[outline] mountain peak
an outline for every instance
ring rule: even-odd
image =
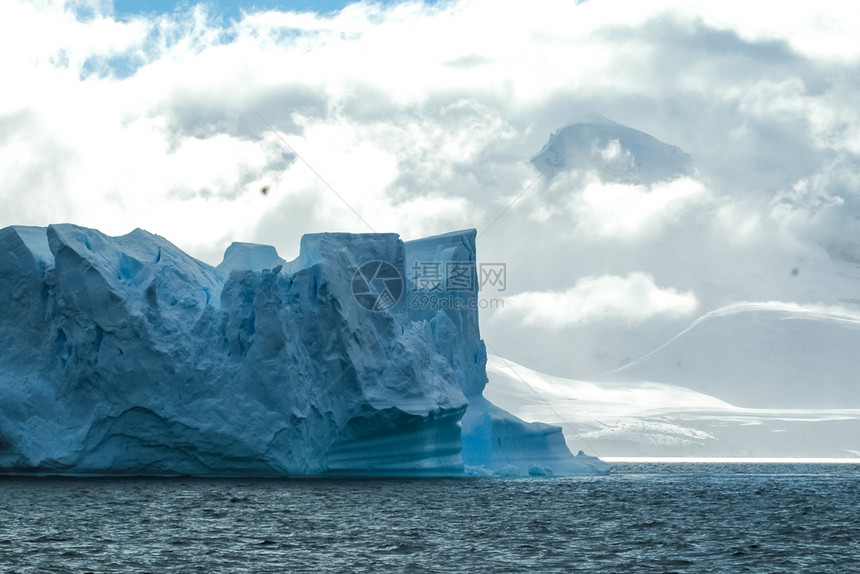
[[[602,117],[595,121],[572,123],[551,134],[548,142],[531,161],[536,168],[551,178],[561,172],[576,170],[595,170],[604,181],[638,184],[646,184],[673,179],[689,173],[691,161],[689,155],[676,146],[667,144],[648,134]]]

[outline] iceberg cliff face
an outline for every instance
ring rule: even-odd
[[[438,351],[453,366],[457,384],[467,398],[469,405],[462,419],[462,455],[467,472],[475,474],[528,475],[555,475],[600,474],[608,472],[608,466],[598,459],[581,454],[573,457],[567,448],[561,427],[539,423],[529,423],[490,403],[483,395],[487,381],[487,354],[484,342],[480,339],[478,315],[478,294],[480,283],[477,273],[475,231],[458,232],[406,242],[409,311],[411,320],[428,322],[432,328]],[[426,280],[428,267],[431,275],[438,271],[438,285]]]
[[[233,244],[218,269],[199,262],[160,237],[139,230],[117,238],[68,224],[45,228],[13,227],[0,230],[0,295],[5,303],[0,320],[0,472],[232,475],[456,475],[475,465],[493,473],[492,457],[469,459],[471,452],[492,448],[488,442],[473,443],[459,421],[478,400],[486,380],[486,354],[478,333],[477,310],[413,309],[405,281],[381,273],[387,269],[406,279],[409,261],[429,255],[474,261],[474,231],[403,243],[396,234],[316,234],[303,237],[299,258],[287,264],[268,246]],[[528,468],[541,464],[542,453],[536,450]],[[366,299],[375,299],[378,308],[367,309]]]

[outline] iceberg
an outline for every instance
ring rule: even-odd
[[[474,275],[475,230],[405,242],[396,234],[319,233],[303,236],[299,256],[288,263],[270,246],[236,242],[228,248],[221,264],[214,268],[189,256],[165,239],[139,229],[118,238],[66,223],[45,228],[14,226],[0,230],[0,440],[0,473],[236,476],[456,476],[468,474],[553,475],[607,473],[608,466],[595,457],[570,455],[558,427],[522,421],[484,399],[487,355],[479,333],[476,283]],[[423,285],[409,271],[429,263],[471,269],[472,276],[439,285],[447,297],[428,300]]]

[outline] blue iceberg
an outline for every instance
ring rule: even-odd
[[[233,243],[218,268],[196,260],[162,238],[139,229],[118,238],[66,223],[43,228],[14,226],[0,232],[0,473],[237,476],[452,476],[468,474],[557,475],[607,473],[609,467],[594,457],[570,455],[558,427],[524,422],[491,404],[481,395],[486,383],[486,353],[479,331],[475,281],[446,290],[446,306],[418,304],[421,291],[409,271],[419,264],[453,262],[465,269],[475,264],[475,230],[404,242],[395,234],[320,233],[303,236],[299,258],[286,263],[271,246]]]

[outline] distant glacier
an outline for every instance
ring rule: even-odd
[[[415,304],[421,288],[410,270],[425,262],[475,271],[475,230],[404,242],[395,234],[322,233],[303,236],[299,258],[286,263],[271,246],[233,243],[217,268],[194,259],[163,238],[138,229],[120,238],[64,223],[43,228],[16,226],[0,230],[0,451],[0,473],[237,476],[359,476],[562,475],[607,473],[609,467],[597,458],[569,453],[559,426],[524,422],[484,399],[487,355],[480,336],[477,309],[467,304],[437,307]],[[458,285],[438,284],[452,300],[466,303],[477,296],[477,283],[462,275]]]

